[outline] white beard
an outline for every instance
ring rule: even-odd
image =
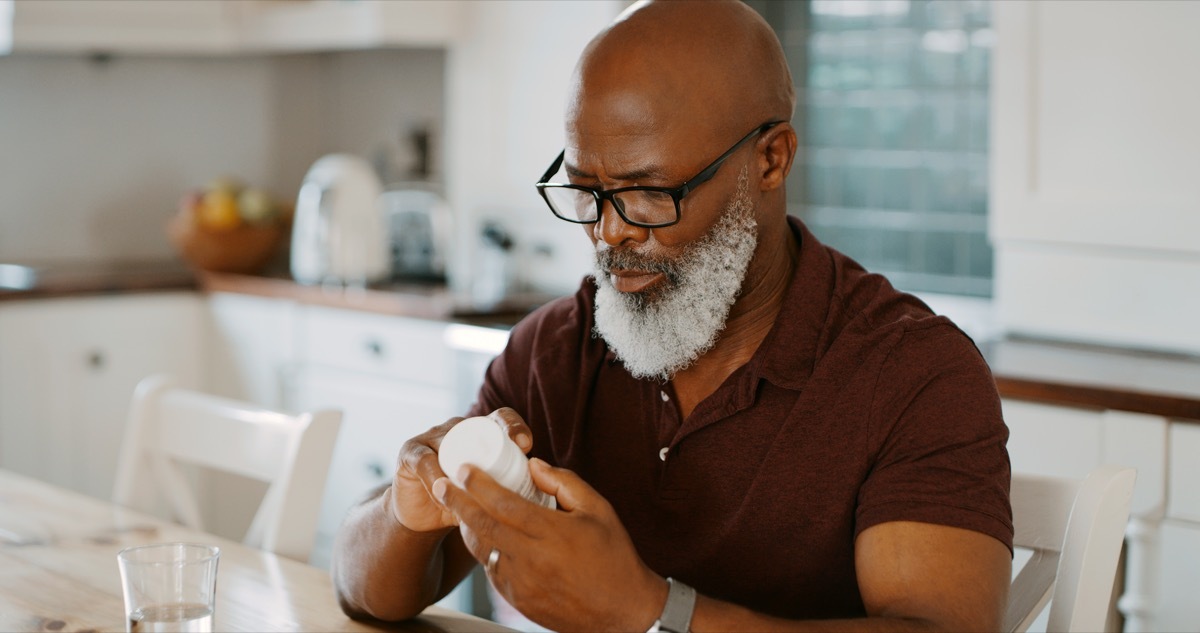
[[[724,328],[731,308],[740,293],[745,274],[757,246],[757,226],[748,190],[748,171],[743,167],[735,194],[718,222],[701,238],[692,244],[677,259],[659,260],[646,257],[630,249],[615,250],[600,244],[597,248],[594,273],[597,286],[594,335],[601,336],[635,378],[653,378],[665,381],[689,366],[714,346]],[[664,287],[641,293],[623,293],[613,288],[608,271],[614,267],[662,272],[665,276]]]

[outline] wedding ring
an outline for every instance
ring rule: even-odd
[[[497,548],[493,548],[490,552],[485,565],[488,575],[493,575],[500,557],[500,552]]]

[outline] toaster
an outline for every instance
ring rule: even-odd
[[[390,271],[388,235],[380,207],[381,183],[369,163],[360,157],[344,154],[333,154],[322,157],[313,164],[304,177],[296,203],[291,244],[290,271],[295,280],[303,284],[363,285],[388,278]]]

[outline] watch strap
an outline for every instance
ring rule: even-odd
[[[672,578],[667,578],[669,589],[668,596],[661,615],[651,628],[649,633],[688,633],[696,602],[696,592],[692,587]]]

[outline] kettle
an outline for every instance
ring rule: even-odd
[[[379,204],[382,187],[370,164],[362,158],[344,154],[330,154],[319,159],[310,167],[303,180],[296,203],[291,245],[290,268],[293,278],[303,284],[363,285],[386,278],[390,274],[388,238]]]

